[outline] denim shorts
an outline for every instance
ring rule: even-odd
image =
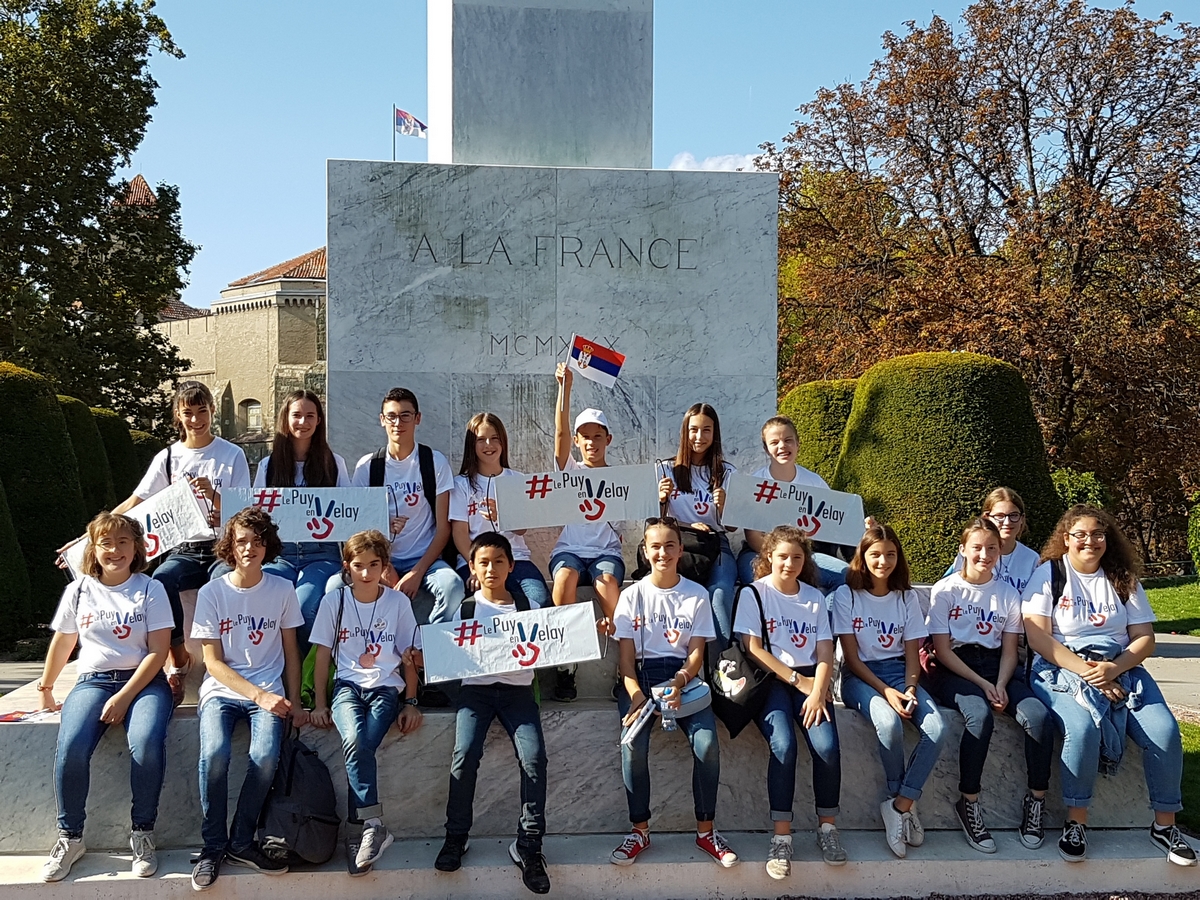
[[[596,579],[605,574],[613,576],[619,584],[624,581],[625,567],[623,558],[615,555],[603,555],[585,560],[572,553],[562,551],[553,554],[550,561],[550,568],[552,579],[559,569],[566,567],[579,573],[579,586],[593,585]]]

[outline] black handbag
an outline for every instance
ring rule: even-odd
[[[721,552],[721,536],[716,532],[699,529],[680,523],[676,524],[680,532],[682,553],[677,568],[678,575],[707,587],[711,571]],[[639,542],[636,553],[637,565],[631,577],[634,582],[650,574],[651,566],[645,555],[644,542]],[[660,515],[665,517],[666,503],[660,505]]]
[[[727,649],[718,655],[715,666],[708,669],[707,678],[712,690],[712,707],[715,714],[726,726],[732,739],[737,737],[745,727],[755,719],[763,707],[776,676],[772,671],[762,669],[745,651],[738,640],[734,640]],[[743,590],[748,589],[753,593],[760,616],[760,632],[764,649],[770,654],[771,647],[760,595],[756,587],[750,583],[736,593],[730,621],[736,621],[737,606]]]

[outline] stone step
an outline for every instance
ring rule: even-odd
[[[696,849],[691,834],[653,834],[652,845],[632,867],[616,867],[607,858],[620,837],[609,835],[551,836],[544,844],[552,886],[550,897],[599,897],[634,900],[668,900],[683,898],[774,897],[785,894],[829,898],[923,897],[935,893],[961,896],[1101,891],[1114,894],[1131,891],[1177,893],[1197,890],[1200,870],[1170,865],[1150,842],[1144,829],[1090,832],[1088,860],[1072,865],[1060,859],[1051,833],[1041,850],[1025,850],[1013,832],[996,832],[997,853],[985,856],[970,849],[959,832],[929,831],[923,847],[911,849],[905,861],[894,858],[878,832],[842,831],[849,862],[840,868],[823,864],[810,831],[795,834],[796,853],[791,878],[777,881],[767,876],[764,866],[769,839],[765,833],[725,833],[743,863],[724,870]],[[226,865],[212,895],[245,899],[278,897],[281,890],[294,900],[391,898],[516,900],[530,897],[507,853],[512,837],[474,837],[459,873],[439,873],[432,866],[441,840],[397,840],[371,874],[353,879],[347,876],[340,850],[328,864],[271,877]],[[49,889],[40,881],[41,855],[0,856],[0,888],[6,898],[46,897],[51,890],[56,900],[156,900],[191,897],[189,852],[183,851],[160,852],[160,870],[155,878],[139,879],[130,875],[128,854],[89,853],[76,864],[67,880]]]

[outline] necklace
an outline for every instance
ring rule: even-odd
[[[360,602],[351,593],[354,603],[355,616],[358,623],[360,632],[364,632],[364,651],[358,659],[359,665],[365,669],[375,668],[377,660],[377,655],[372,653],[369,648],[369,637],[361,619]],[[369,616],[369,621],[374,622],[374,611],[382,590],[378,590],[376,597],[371,603],[371,612]]]

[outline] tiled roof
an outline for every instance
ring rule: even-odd
[[[159,315],[159,321],[169,321],[189,319],[207,316],[211,314],[209,310],[201,309],[190,306],[177,298],[172,298]]]
[[[124,205],[133,206],[157,206],[157,198],[142,175],[137,173],[130,183],[123,201]]]
[[[229,283],[228,287],[243,287],[280,279],[326,279],[326,248],[322,247],[318,249]]]

